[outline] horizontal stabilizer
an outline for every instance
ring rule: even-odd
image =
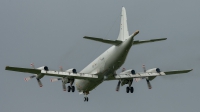
[[[137,40],[133,41],[133,45],[136,45],[146,43],[154,42],[166,40],[168,38],[157,38],[159,39],[155,39],[145,40]]]
[[[78,73],[69,72],[53,71],[47,70],[49,71],[37,69],[26,68],[14,67],[6,66],[5,70],[20,72],[35,74],[39,74],[49,76],[64,77],[70,77],[76,79],[85,79],[90,78],[88,79],[93,78],[98,78],[98,76],[94,74]]]
[[[187,73],[193,70],[194,69],[189,69],[187,70],[177,70],[162,72],[159,73],[155,72],[157,73],[153,72],[147,72],[143,73],[129,74],[131,73],[127,74],[124,74],[123,72],[118,75],[115,76],[116,79],[124,79],[139,78],[152,77],[159,76],[163,76],[167,75],[178,74]]]
[[[122,43],[122,41],[118,40],[111,40],[99,38],[92,37],[84,36],[83,38],[96,41],[100,42],[114,45],[118,45]]]

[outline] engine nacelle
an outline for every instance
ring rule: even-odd
[[[129,70],[125,70],[127,71],[122,72],[122,74],[132,74],[132,75],[136,74],[135,70],[131,69]]]
[[[48,71],[49,70],[47,66],[43,66],[36,69]]]
[[[66,71],[66,72],[75,73],[77,73],[76,69],[72,68],[67,70]]]
[[[159,73],[162,71],[158,68],[152,68],[154,69],[150,69],[145,72]]]

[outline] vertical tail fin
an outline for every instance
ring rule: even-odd
[[[117,40],[119,40],[123,41],[129,37],[129,35],[127,23],[126,9],[123,7],[122,8],[121,20],[120,29],[119,35]]]

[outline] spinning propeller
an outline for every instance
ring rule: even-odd
[[[41,80],[40,82],[40,78],[42,78],[40,75],[36,74],[33,75],[25,78],[24,79],[25,81],[29,81],[31,79],[36,77],[37,81],[39,86],[42,87],[43,86]],[[35,69],[35,67],[33,63],[30,64],[33,69]],[[39,68],[38,67],[38,69],[39,69]]]
[[[53,78],[49,81],[53,82],[57,82],[56,81],[62,80],[62,85],[63,91],[66,91],[66,84],[65,86],[66,82],[66,79],[64,78]],[[63,69],[61,65],[60,67],[59,67],[61,72],[63,72]]]
[[[121,82],[119,79],[116,89],[116,91],[119,91],[120,90],[120,86]],[[123,68],[122,71],[123,72],[127,69]]]
[[[149,82],[148,77],[146,77],[146,79],[147,85],[149,89],[153,89],[152,88],[150,81]],[[146,69],[144,64],[143,67],[144,73],[146,73]]]

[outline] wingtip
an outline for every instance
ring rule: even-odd
[[[5,69],[6,71],[9,66],[6,66]]]

